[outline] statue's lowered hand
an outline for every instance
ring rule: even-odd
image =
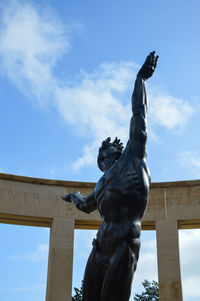
[[[72,202],[72,193],[69,194],[61,196],[62,199],[67,202]]]
[[[74,199],[80,198],[80,192],[78,191],[74,191],[76,192],[70,193],[66,195],[61,196],[64,201],[69,202],[73,202],[76,200]]]
[[[144,63],[138,73],[138,75],[142,77],[145,80],[151,77],[153,74],[156,68],[158,59],[159,58],[158,54],[156,57],[155,52],[156,51],[154,51],[150,53],[147,57]]]

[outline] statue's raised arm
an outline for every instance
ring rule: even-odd
[[[132,109],[133,115],[131,119],[129,140],[132,144],[132,149],[134,157],[138,157],[143,158],[146,156],[146,139],[147,141],[146,118],[147,106],[148,102],[147,100],[146,85],[145,81],[152,76],[155,70],[157,64],[158,56],[155,56],[155,51],[152,51],[147,57],[144,63],[138,73],[136,79],[132,97]]]

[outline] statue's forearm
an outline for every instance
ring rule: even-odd
[[[142,77],[138,75],[136,79],[132,97],[132,109],[133,115],[131,119],[130,128],[129,141],[132,142],[132,149],[134,153],[135,158],[136,156],[142,158],[145,156],[146,152],[147,128],[146,130],[147,117],[146,119],[147,103],[147,96],[146,92],[145,81]]]
[[[146,114],[147,106],[147,97],[145,80],[139,75],[138,75],[135,81],[135,84],[132,97],[132,108],[133,114],[134,116],[139,113],[141,113]]]
[[[84,212],[89,213],[95,210],[96,210],[97,206],[96,205],[96,201],[93,193],[91,193],[85,197],[83,197],[80,193],[78,194],[74,194],[73,199],[74,200],[72,200],[76,208]]]

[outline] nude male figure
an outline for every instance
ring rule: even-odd
[[[147,207],[148,201],[150,181],[150,175],[146,161],[146,150],[147,130],[146,126],[147,100],[145,81],[152,76],[157,64],[158,56],[155,56],[155,52],[151,52],[147,57],[143,65],[139,71],[136,79],[132,97],[132,110],[133,114],[130,124],[130,132],[128,142],[123,152],[123,146],[117,138],[112,142],[107,138],[99,149],[98,162],[98,166],[104,173],[98,182],[93,192],[84,197],[77,191],[64,196],[63,199],[68,202],[73,202],[76,208],[87,213],[91,212],[98,209],[103,220],[96,237],[93,242],[93,248],[89,257],[85,271],[83,285],[83,301],[128,301],[130,296],[132,279],[137,266],[140,246],[141,222]]]

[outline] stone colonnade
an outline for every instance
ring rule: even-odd
[[[78,189],[84,195],[88,194],[94,187],[96,183],[75,182],[24,177],[0,173],[0,222],[4,223],[25,225],[50,227],[50,239],[47,282],[46,301],[71,301],[73,257],[73,251],[74,229],[97,229],[101,223],[101,219],[97,211],[88,215],[77,210],[70,204],[63,202],[60,196]],[[178,229],[196,228],[200,228],[200,180],[195,181],[190,181],[159,183],[154,183],[151,185],[149,206],[145,214],[142,226],[143,230],[156,230],[157,246],[158,270],[160,293],[160,301],[182,301],[182,293],[180,267],[178,233]]]

